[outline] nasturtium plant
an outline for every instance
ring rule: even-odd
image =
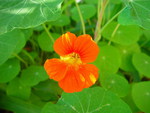
[[[135,70],[135,66],[134,68],[132,61],[132,57],[134,53],[139,53],[141,51],[139,45],[136,43],[128,46],[116,45],[117,49],[118,47],[121,55],[121,64],[120,68],[125,71],[134,71]]]
[[[100,80],[102,86],[107,89],[117,94],[118,96],[123,97],[127,95],[129,93],[130,85],[129,85],[127,80],[123,77],[117,74],[109,74],[111,75],[106,75],[101,77]]]
[[[89,19],[95,15],[96,14],[96,10],[94,5],[80,5],[81,12],[83,16],[84,21],[85,20]],[[79,20],[80,22],[80,17],[78,11],[79,10],[75,7],[71,9],[72,17],[72,19],[78,22]]]
[[[133,59],[132,60],[133,64],[137,70],[138,70],[140,74],[142,74],[147,77],[150,77],[150,56],[147,55],[143,53],[137,53],[133,55]]]
[[[142,82],[133,84],[132,91],[132,97],[134,101],[138,108],[142,110],[142,111],[146,113],[150,113],[150,108],[149,110],[150,102],[150,86],[149,88],[150,84],[150,81],[144,81],[146,82]]]
[[[146,29],[150,29],[150,14],[149,16],[150,10],[150,1],[148,0],[123,0],[125,1],[125,5],[126,5],[124,10],[123,11],[120,15],[118,20],[120,24],[127,25],[135,24],[140,26]]]
[[[117,22],[113,22],[109,24],[105,29],[102,34],[105,38],[111,40],[113,42],[117,43],[121,45],[130,45],[135,43],[139,40],[140,36],[140,31],[139,27],[135,25],[131,25],[127,26],[121,25],[119,25],[119,27]],[[118,30],[117,28],[116,31],[114,35],[113,36],[113,31],[116,27],[117,26],[118,26]]]
[[[81,92],[71,94],[65,93],[63,93],[61,98],[58,101],[56,105],[54,105],[51,103],[47,103],[42,110],[42,113],[55,113],[74,113],[76,112],[81,113],[88,112],[93,113],[91,112],[100,113],[110,113],[108,112],[114,113],[131,113],[131,111],[127,104],[120,99],[114,94],[104,89],[99,87],[94,87],[96,88],[86,89]],[[119,112],[118,111],[119,109]],[[66,112],[63,112],[64,111]]]
[[[22,30],[15,30],[11,32],[10,32],[0,35],[0,52],[1,50],[0,55],[0,65],[7,61],[10,56],[13,55],[15,54],[13,53],[17,54],[14,52],[18,52],[20,51],[20,47],[21,49],[24,45],[24,34],[20,31]],[[19,45],[21,40],[22,44],[23,45]],[[17,47],[18,45],[18,49]]]
[[[100,52],[101,52],[98,57],[97,59],[94,63],[96,66],[100,68],[100,73],[104,74],[111,73],[116,73],[118,70],[121,64],[121,57],[118,49],[112,46],[110,46],[106,45],[106,46],[101,47]]]
[[[7,95],[20,98],[23,99],[28,99],[30,96],[31,88],[27,86],[25,86],[25,85],[21,83],[19,78],[17,78],[13,79],[8,85],[7,90]]]
[[[40,34],[38,38],[38,43],[40,47],[43,51],[51,51],[52,53],[53,49],[53,43],[50,38],[47,34],[48,33],[44,32]],[[54,38],[54,40],[61,35],[54,33],[50,35]]]
[[[150,79],[150,0],[0,0],[0,113],[68,113],[150,113],[150,93],[149,95]]]
[[[12,80],[13,79],[19,74],[20,70],[20,61],[18,59],[15,58],[7,60],[4,64],[0,65],[0,83],[6,83]]]
[[[20,82],[26,86],[32,86],[37,85],[40,81],[44,81],[44,80],[48,79],[48,77],[43,67],[41,66],[31,66],[26,69],[22,71],[21,75]]]
[[[51,21],[54,20],[59,17],[61,11],[60,8],[62,1],[62,0],[42,0],[35,1],[33,0],[29,1],[23,0],[24,1],[17,0],[9,1],[11,0],[7,0],[3,1],[0,1],[1,6],[0,9],[0,17],[4,17],[0,19],[0,34],[5,33],[12,30],[16,28],[29,28],[37,26],[47,21]]]

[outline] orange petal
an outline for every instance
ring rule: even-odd
[[[73,46],[76,39],[76,36],[72,33],[68,32],[64,34],[56,40],[54,44],[54,48],[55,52],[61,56],[63,56],[73,52]]]
[[[65,92],[69,93],[78,92],[82,90],[85,83],[85,79],[81,76],[80,75],[80,74],[77,69],[76,71],[74,66],[70,66],[66,74],[66,75],[63,80],[59,81],[59,85]]]
[[[79,54],[81,58],[82,62],[86,63],[93,62],[95,59],[96,61],[96,59],[98,55],[99,49],[96,43],[93,41],[91,36],[86,34],[87,35],[82,35],[77,38],[75,42],[74,47],[75,52]]]
[[[93,85],[93,83],[94,85],[98,78],[98,68],[95,66],[91,64],[86,64],[84,65],[80,65],[82,66],[78,69],[80,69],[79,72],[85,79],[85,83],[84,88],[87,88]]]
[[[46,61],[44,65],[44,67],[46,71],[50,78],[55,80],[58,81],[62,80],[65,76],[67,69],[67,64],[64,62],[58,59],[50,59],[46,60]]]

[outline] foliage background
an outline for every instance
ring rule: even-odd
[[[17,113],[88,113],[132,113],[150,113],[150,55],[150,1],[148,0],[84,0],[75,5],[75,0],[37,0],[39,1],[31,0],[0,0],[0,105],[1,111],[5,113],[6,110]],[[68,31],[72,32],[77,35],[81,35],[85,32],[91,35],[100,47],[100,52],[98,58],[94,63],[99,69],[100,76],[95,85],[90,88],[85,89],[81,92],[68,94],[63,92],[55,81],[49,79],[43,67],[43,64],[46,59],[55,58],[60,58],[53,50],[53,43],[59,36]]]

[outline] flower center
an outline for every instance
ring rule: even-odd
[[[60,56],[60,59],[70,64],[81,64],[82,62],[79,55],[78,54],[73,52],[73,53],[63,56]]]

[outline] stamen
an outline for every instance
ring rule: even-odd
[[[73,53],[63,56],[60,56],[60,59],[70,64],[81,64],[82,62],[79,55],[78,54],[73,52]]]

